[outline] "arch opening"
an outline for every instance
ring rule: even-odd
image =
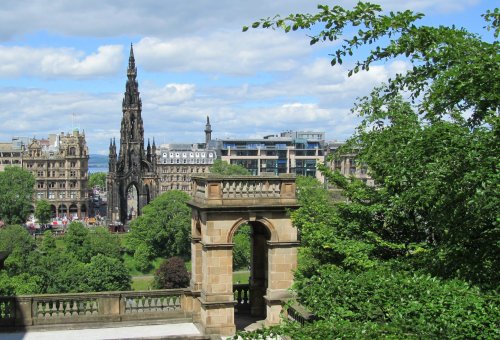
[[[78,213],[78,208],[76,204],[74,203],[69,206],[69,212],[70,218],[71,220],[75,220],[79,218]]]
[[[234,245],[232,254],[233,270],[233,290],[235,297],[236,304],[235,309],[235,319],[236,329],[241,330],[253,322],[266,319],[266,302],[264,298],[268,285],[268,243],[271,239],[272,233],[268,226],[260,220],[249,221],[247,220],[240,220],[232,229],[228,237]]]
[[[125,220],[130,221],[136,218],[138,214],[138,191],[137,187],[135,183],[133,183],[128,186],[127,191],[127,195],[126,214],[127,218]]]

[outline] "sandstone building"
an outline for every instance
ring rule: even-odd
[[[45,139],[41,139],[22,137],[14,137],[10,143],[0,143],[0,155],[1,171],[7,166],[19,166],[30,172],[36,180],[34,190],[34,201],[33,212],[38,200],[44,199],[48,200],[51,206],[52,217],[83,218],[88,215],[88,204],[87,189],[89,153],[84,134],[75,129],[72,133],[51,134]]]

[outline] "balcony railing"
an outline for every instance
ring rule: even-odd
[[[278,176],[224,176],[212,174],[201,175],[192,176],[192,195],[193,199],[190,204],[198,206],[257,206],[261,205],[270,206],[293,206],[297,205],[295,190],[295,175],[287,174],[282,174]]]
[[[308,323],[318,320],[317,316],[310,312],[303,306],[298,303],[299,302],[294,301],[293,303],[284,307],[287,309],[284,309],[286,317],[288,320],[300,323],[303,327],[307,322]]]
[[[113,322],[144,320],[192,318],[191,303],[187,300],[191,299],[190,290],[176,289],[158,290],[149,291],[88,293],[21,296],[12,297],[0,296],[0,332],[2,327],[14,328],[41,325],[64,325],[71,324]]]
[[[234,298],[236,302],[235,307],[235,313],[242,314],[251,312],[250,311],[250,293],[249,284],[233,284],[233,290]]]

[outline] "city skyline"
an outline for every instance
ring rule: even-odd
[[[336,44],[321,44],[311,47],[305,31],[290,33],[260,29],[242,33],[241,28],[263,17],[300,12],[316,12],[316,6],[312,1],[236,2],[227,1],[211,2],[199,0],[187,3],[149,1],[121,4],[110,1],[34,1],[28,7],[20,2],[6,3],[0,11],[0,18],[4,24],[0,28],[0,141],[8,141],[15,136],[45,138],[52,133],[68,132],[75,128],[85,131],[90,154],[108,154],[109,138],[119,139],[122,100],[125,89],[129,44],[134,44],[146,139],[155,137],[157,143],[188,143],[203,142],[206,116],[210,116],[214,138],[253,138],[289,130],[325,131],[327,140],[344,140],[353,133],[358,120],[349,112],[356,97],[366,95],[372,87],[399,71],[404,71],[409,65],[405,60],[399,60],[379,65],[348,79],[347,71],[353,60],[348,60],[342,65],[331,67],[328,56]],[[477,33],[484,25],[480,16],[493,4],[487,1],[462,0],[433,2],[424,0],[409,1],[399,4],[394,0],[377,1],[387,10],[413,9],[427,14],[420,24],[456,24]],[[336,1],[350,8],[356,1]]]

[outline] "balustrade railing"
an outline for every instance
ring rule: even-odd
[[[295,301],[293,304],[286,306],[286,316],[288,320],[294,321],[299,323],[303,326],[307,323],[312,322],[318,319],[315,315],[309,312],[306,308]]]
[[[230,176],[212,175],[208,174],[203,176],[192,176],[192,192],[193,202],[211,205],[222,205],[244,204],[252,204],[254,205],[263,204],[296,205],[295,186],[295,175],[285,174],[278,176]]]
[[[250,293],[249,284],[233,284],[233,290],[234,298],[236,302],[235,309],[235,313],[249,313],[250,311]]]
[[[7,297],[4,299],[0,299],[0,326],[5,325],[11,324],[13,320],[15,320],[16,313],[15,312],[15,299],[13,298]]]
[[[40,295],[7,297],[0,295],[0,327],[22,327],[48,324],[59,325],[78,323],[111,322],[176,318],[192,318],[191,302],[187,301],[192,298],[189,291],[181,289],[171,289],[169,290],[161,290],[138,292],[114,292]]]

